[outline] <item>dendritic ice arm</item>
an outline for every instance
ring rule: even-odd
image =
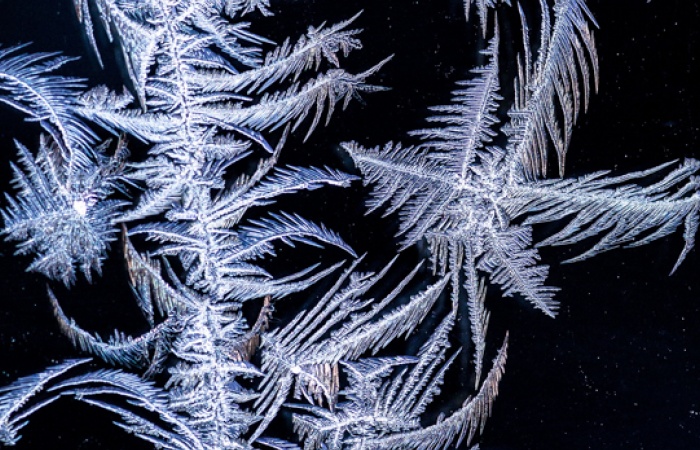
[[[388,143],[385,147],[365,148],[353,142],[341,144],[363,174],[363,183],[374,185],[372,196],[367,202],[369,213],[387,205],[385,215],[398,211],[403,219],[399,224],[399,235],[405,235],[401,248],[405,248],[421,240],[429,230],[440,226],[445,219],[442,213],[455,198],[448,179],[440,172],[441,164],[430,157],[424,149],[413,147],[404,147],[400,144]]]
[[[498,394],[498,387],[504,371],[507,354],[508,335],[493,361],[493,365],[476,395],[467,399],[459,409],[436,423],[425,427],[389,435],[367,439],[358,439],[359,448],[376,450],[405,449],[446,449],[453,444],[457,447],[463,443],[469,444],[478,432],[482,432],[487,418],[490,416],[494,401]]]
[[[161,261],[144,254],[139,254],[124,231],[123,240],[123,252],[130,283],[140,309],[151,328],[155,326],[156,314],[165,318],[174,316],[187,306],[182,294],[163,279]],[[176,279],[171,268],[166,264],[171,279]]]
[[[454,187],[458,189],[471,181],[476,174],[474,170],[487,154],[487,147],[492,144],[494,138],[497,134],[495,128],[499,123],[497,112],[499,104],[504,98],[499,94],[500,88],[499,78],[500,74],[498,57],[500,34],[497,23],[492,37],[489,41],[488,47],[480,52],[487,59],[488,63],[470,70],[475,77],[469,80],[457,82],[458,89],[452,92],[452,103],[448,105],[434,106],[429,109],[435,114],[427,118],[428,122],[440,124],[442,126],[414,131],[409,134],[420,137],[422,142],[420,146],[430,151],[428,157],[436,162],[443,172],[446,168]]]
[[[186,283],[223,298],[240,301],[269,296],[276,298],[304,288],[318,278],[318,274],[312,274],[315,265],[285,278],[273,279],[270,273],[252,262],[266,255],[275,255],[275,242],[290,244],[303,243],[318,247],[322,244],[333,245],[354,255],[353,250],[336,234],[322,225],[318,225],[292,214],[273,214],[268,218],[254,221],[239,230],[218,229],[212,225],[207,231],[205,223],[180,224],[166,223],[155,223],[136,227],[131,234],[145,234],[146,238],[163,244],[154,254],[178,256],[186,267]]]
[[[33,402],[35,396],[46,389],[56,379],[77,366],[86,363],[90,359],[79,359],[77,360],[68,360],[60,364],[47,369],[43,372],[20,378],[7,386],[0,388],[0,436],[0,443],[7,445],[15,445],[21,437],[18,433],[27,423],[28,416],[57,399],[58,395],[51,395],[40,400]]]
[[[21,437],[18,433],[26,424],[29,416],[50,404],[62,396],[72,396],[78,400],[120,415],[124,421],[120,426],[140,437],[168,450],[204,450],[205,448],[181,418],[169,411],[164,391],[134,375],[115,370],[103,370],[66,378],[70,370],[89,361],[89,358],[80,360],[69,360],[47,369],[43,372],[21,378],[11,384],[0,389],[3,395],[0,401],[0,443],[7,445],[15,445]],[[138,413],[158,414],[158,421],[172,429],[165,428]],[[125,404],[120,404],[115,398],[126,400]]]
[[[512,226],[502,231],[490,231],[485,241],[485,252],[478,262],[477,268],[490,274],[491,281],[502,286],[505,297],[515,294],[521,294],[537,308],[553,318],[559,305],[554,298],[557,288],[546,286],[545,282],[548,274],[548,266],[537,264],[540,258],[536,249],[530,248],[532,243],[532,229],[528,226]]]
[[[366,83],[367,79],[376,74],[388,60],[388,58],[367,70],[358,74],[350,74],[342,69],[333,69],[301,85],[296,83],[286,90],[263,96],[258,104],[249,106],[241,104],[240,108],[233,108],[228,111],[211,110],[203,113],[209,119],[225,125],[229,121],[236,126],[250,128],[254,130],[274,130],[288,123],[293,123],[292,130],[297,129],[311,113],[315,109],[311,123],[306,134],[307,139],[321,121],[325,112],[327,125],[338,103],[344,108],[354,99],[360,98],[361,93],[385,90],[385,88]]]
[[[469,296],[467,304],[468,308],[472,342],[474,346],[474,357],[473,355],[475,378],[475,385],[477,388],[481,380],[483,368],[483,363],[486,347],[486,338],[490,316],[490,312],[485,308],[486,286],[483,279],[473,289],[469,290],[468,295]]]
[[[92,149],[96,140],[95,134],[79,119],[74,110],[77,96],[85,88],[84,80],[51,74],[73,59],[53,53],[20,53],[27,45],[21,45],[0,50],[0,101],[27,115],[27,120],[40,123],[42,127],[59,147],[63,158],[79,168],[84,164],[90,165]]]
[[[387,295],[380,300],[367,300],[362,297],[378,282],[384,278],[391,264],[378,273],[356,273],[355,268],[360,261],[356,261],[338,280],[331,289],[312,310],[300,313],[287,326],[262,335],[262,370],[266,374],[261,384],[261,393],[256,403],[259,414],[265,417],[254,436],[258,436],[274,417],[296,382],[295,398],[303,397],[312,404],[324,402],[332,407],[337,401],[339,378],[338,364],[342,360],[354,360],[366,352],[375,353],[396,339],[411,333],[431,310],[448,281],[446,277],[415,295],[406,303],[387,312],[388,307],[401,293],[418,272],[419,266],[410,273]]]
[[[116,370],[99,370],[67,379],[51,387],[49,391],[62,396],[68,395],[90,405],[103,409],[120,416],[123,422],[116,424],[127,431],[153,444],[158,448],[170,450],[208,450],[195,431],[190,427],[185,418],[171,411],[166,392],[154,384],[135,375]],[[155,414],[157,419],[146,418],[151,414]],[[118,399],[126,400],[120,403]]]
[[[356,37],[362,30],[347,28],[360,16],[360,12],[353,17],[331,26],[309,27],[308,32],[293,45],[288,37],[281,45],[267,54],[262,64],[250,70],[243,71],[235,77],[225,76],[211,80],[214,84],[208,88],[212,90],[236,91],[252,93],[258,93],[266,91],[272,85],[288,79],[296,79],[304,72],[310,70],[318,70],[325,60],[336,68],[340,67],[339,53],[346,58],[351,51],[362,48],[362,42]]]
[[[348,377],[349,386],[341,392],[347,401],[339,403],[336,409],[325,409],[318,406],[291,405],[294,409],[311,414],[296,413],[293,418],[296,431],[305,442],[306,448],[342,448],[386,450],[395,449],[444,449],[452,445],[459,445],[466,438],[467,445],[483,425],[490,412],[505,363],[506,343],[502,347],[494,361],[494,365],[475,397],[467,399],[462,407],[448,417],[432,425],[421,427],[420,417],[426,407],[439,392],[446,372],[457,355],[447,356],[449,345],[448,335],[454,324],[455,314],[453,310],[433,332],[416,357],[366,358],[353,362],[342,362]],[[390,377],[395,367],[410,366]]]
[[[557,155],[560,176],[564,172],[565,158],[574,124],[581,108],[587,108],[591,82],[597,90],[598,78],[598,59],[590,24],[597,25],[584,0],[556,0],[553,7],[554,21],[552,26],[548,5],[542,0],[542,15],[539,50],[533,65],[530,53],[529,32],[524,14],[521,8],[525,49],[524,61],[519,62],[519,75],[515,88],[515,102],[509,113],[511,120],[506,129],[509,136],[508,148],[511,162],[524,178],[535,179],[546,176],[548,163],[548,146],[551,141]]]
[[[175,319],[170,319],[140,336],[133,338],[115,331],[114,336],[105,342],[98,336],[93,335],[80,328],[73,319],[66,316],[52,291],[49,289],[49,297],[61,329],[69,338],[75,346],[100,358],[108,363],[124,367],[137,368],[148,366],[151,361],[151,353],[168,339],[169,334],[172,334],[175,327]]]
[[[540,246],[573,244],[597,236],[598,240],[589,250],[567,261],[574,262],[620,246],[639,246],[673,233],[680,226],[684,227],[685,245],[673,270],[677,268],[694,245],[700,207],[700,198],[697,173],[700,168],[700,162],[690,159],[670,171],[673,161],[651,169],[615,177],[607,177],[608,172],[600,172],[574,179],[545,181],[521,184],[513,187],[505,198],[504,207],[512,217],[524,217],[527,224],[564,220],[568,222],[564,228],[538,244]]]

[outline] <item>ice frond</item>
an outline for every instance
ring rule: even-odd
[[[370,212],[386,204],[386,213],[399,212],[399,234],[405,235],[404,247],[415,243],[424,238],[428,240],[435,265],[442,272],[458,273],[462,265],[465,270],[472,265],[491,276],[491,281],[502,285],[505,295],[522,294],[537,307],[552,316],[556,305],[553,299],[555,289],[544,286],[548,268],[536,265],[538,258],[536,251],[528,248],[531,243],[530,228],[512,226],[500,203],[509,180],[503,163],[504,153],[500,148],[486,146],[495,135],[494,126],[499,122],[495,115],[498,99],[498,26],[487,48],[483,53],[490,58],[486,66],[473,70],[477,77],[465,83],[466,89],[456,90],[452,105],[433,108],[439,114],[428,119],[443,124],[441,128],[426,129],[415,132],[424,142],[418,147],[387,146],[368,150],[353,143],[343,145],[364,175],[365,183],[375,185],[369,205]],[[476,277],[473,273],[465,286],[474,302]],[[455,281],[453,288],[456,297],[460,284]],[[459,256],[468,248],[468,257]]]
[[[471,173],[473,164],[478,155],[478,151],[491,142],[496,134],[494,127],[500,120],[495,116],[499,102],[503,99],[499,94],[499,74],[498,57],[499,31],[497,26],[487,48],[481,52],[490,61],[487,65],[471,70],[477,77],[467,81],[459,82],[460,89],[453,92],[452,104],[429,108],[438,115],[430,116],[427,121],[443,125],[442,127],[415,131],[410,134],[418,136],[424,141],[421,145],[431,150],[429,157],[442,162],[441,168],[447,169],[463,183]]]
[[[344,109],[353,98],[359,98],[362,92],[375,92],[386,88],[367,84],[365,80],[380,70],[388,58],[368,70],[357,75],[351,74],[342,69],[332,69],[303,85],[295,84],[286,90],[263,96],[258,104],[229,110],[211,110],[204,113],[208,118],[217,120],[224,124],[228,121],[232,121],[238,125],[261,131],[276,129],[289,123],[293,123],[292,130],[296,130],[311,113],[315,109],[306,135],[307,139],[322,120],[324,113],[326,117],[325,124],[329,122],[337,104],[341,102]]]
[[[200,437],[186,422],[183,417],[171,412],[166,393],[151,382],[146,381],[135,375],[116,370],[100,370],[65,380],[51,387],[50,390],[60,395],[70,395],[83,402],[109,411],[120,416],[124,422],[117,424],[127,431],[162,448],[173,450],[185,450],[192,449],[203,450],[207,448],[202,442]],[[138,413],[157,414],[158,419],[167,429]],[[126,404],[116,402],[113,398],[126,400]]]
[[[9,385],[0,388],[0,394],[4,394],[0,398],[0,442],[5,445],[15,445],[21,437],[18,433],[27,423],[27,417],[41,408],[56,400],[58,396],[54,394],[39,400],[35,403],[30,403],[35,396],[46,389],[53,381],[75,367],[91,360],[89,359],[77,359],[66,361],[58,365],[51,367],[40,373],[20,378]]]
[[[222,194],[215,201],[209,216],[211,221],[224,229],[226,223],[233,223],[232,217],[238,217],[244,211],[253,206],[262,206],[274,202],[278,196],[303,191],[310,191],[325,186],[347,187],[358,177],[327,168],[305,168],[293,167],[276,168],[272,174],[248,189],[242,186],[236,186]]]
[[[78,166],[89,164],[96,136],[86,125],[78,119],[73,110],[76,102],[76,98],[84,88],[83,80],[51,74],[72,59],[52,53],[19,54],[26,46],[22,45],[8,48],[0,49],[0,101],[9,105],[27,115],[28,120],[38,122],[50,134],[54,141],[60,148],[63,158]]]
[[[272,13],[269,9],[270,5],[270,0],[216,0],[214,4],[216,5],[219,10],[224,10],[228,16],[232,17],[241,16],[252,12],[257,11],[266,16],[272,15]]]
[[[67,286],[74,281],[76,268],[80,269],[89,280],[93,269],[99,273],[110,242],[114,240],[118,230],[115,223],[125,202],[107,199],[109,195],[120,188],[126,149],[120,144],[115,155],[110,158],[103,156],[99,147],[95,153],[95,159],[83,164],[79,171],[71,170],[70,160],[66,160],[58,146],[42,137],[37,155],[33,156],[22,144],[17,144],[21,169],[13,164],[14,184],[19,193],[16,198],[5,194],[9,206],[1,211],[4,223],[3,233],[8,240],[22,241],[17,250],[20,254],[33,253],[37,255],[27,270],[40,272],[53,279],[62,280]]]
[[[584,253],[567,261],[571,262],[578,261],[620,246],[639,246],[673,233],[679,227],[684,226],[685,246],[674,268],[674,271],[693,246],[697,229],[700,198],[697,173],[700,168],[700,162],[691,159],[685,161],[673,170],[668,171],[669,163],[647,170],[614,177],[607,176],[608,172],[599,172],[576,179],[552,180],[521,184],[514,188],[506,204],[509,212],[513,217],[524,216],[526,224],[542,223],[564,219],[568,222],[564,228],[542,241],[537,245],[567,245],[598,237],[594,245]],[[653,182],[647,180],[664,172],[668,172],[660,180]]]
[[[467,304],[469,313],[469,319],[472,341],[474,345],[474,353],[473,362],[474,360],[475,381],[477,388],[481,379],[486,343],[486,336],[490,317],[490,313],[485,309],[486,286],[483,279],[479,283],[475,293],[469,292],[469,296]]]
[[[553,298],[557,288],[549,287],[544,284],[548,273],[548,267],[544,265],[537,265],[539,256],[536,250],[529,248],[532,243],[532,231],[530,226],[513,226],[506,230],[490,234],[486,240],[486,250],[477,267],[491,275],[491,281],[502,286],[505,296],[522,295],[536,307],[549,316],[554,317],[559,304]]]
[[[305,442],[305,448],[355,448],[384,450],[395,449],[444,449],[451,445],[459,445],[463,440],[470,441],[483,426],[491,411],[505,363],[507,345],[505,341],[494,360],[493,367],[475,396],[467,399],[461,408],[445,419],[441,418],[433,425],[421,427],[420,418],[426,407],[439,392],[446,372],[457,355],[448,358],[446,352],[450,345],[448,335],[454,324],[455,311],[452,311],[435,330],[416,357],[390,357],[361,359],[356,362],[343,362],[348,380],[348,387],[339,392],[347,401],[338,404],[337,408],[328,410],[317,406],[289,405],[299,412],[293,416],[295,430]],[[399,366],[408,366],[402,369],[396,371]]]
[[[285,277],[259,276],[234,276],[224,279],[217,292],[220,297],[233,301],[244,302],[249,300],[267,297],[280,299],[294,293],[306,290],[336,270],[343,263],[339,263],[319,271],[319,264],[313,265]]]
[[[160,315],[167,317],[174,313],[179,305],[178,296],[172,287],[161,278],[161,263],[145,255],[138,253],[124,231],[123,236],[123,251],[130,283],[141,311],[151,327],[155,324],[155,309],[157,309]]]
[[[447,370],[455,360],[457,353],[446,359],[447,351],[450,347],[449,334],[454,325],[456,311],[452,310],[435,329],[430,337],[419,350],[417,360],[405,376],[399,377],[381,393],[384,399],[381,403],[389,414],[402,418],[407,422],[418,419],[436,395],[440,394],[440,387],[443,383],[444,376]]]
[[[174,182],[166,185],[152,188],[148,190],[142,195],[134,208],[124,213],[118,218],[118,222],[125,223],[139,220],[151,217],[160,214],[176,205],[180,199],[186,186],[186,180],[175,177]],[[163,178],[168,175],[168,171],[166,167],[161,174]]]
[[[321,243],[332,245],[341,249],[353,256],[357,256],[352,248],[336,233],[327,229],[324,225],[317,225],[295,214],[283,213],[274,213],[267,218],[256,220],[251,220],[250,225],[242,226],[240,251],[234,250],[235,258],[256,259],[265,254],[275,254],[271,242],[278,241],[293,247],[296,242],[319,247]]]
[[[557,155],[559,172],[563,176],[566,155],[573,127],[581,108],[586,108],[589,100],[591,82],[597,90],[598,78],[598,60],[593,37],[589,24],[595,24],[593,17],[583,0],[557,0],[554,5],[554,24],[550,24],[548,6],[542,1],[543,12],[541,30],[541,45],[533,67],[530,62],[529,48],[525,49],[525,66],[520,69],[521,74],[516,83],[516,101],[509,114],[511,118],[508,131],[510,137],[509,148],[526,178],[535,179],[546,176],[548,162],[547,155],[550,141]],[[524,36],[529,33],[523,17]]]
[[[159,325],[143,335],[133,338],[116,331],[113,336],[106,342],[99,337],[86,332],[77,325],[74,320],[66,316],[52,291],[48,289],[49,297],[61,330],[66,334],[75,346],[113,365],[135,368],[140,368],[149,364],[152,359],[151,354],[157,347],[167,346],[166,342],[172,333],[174,320],[172,319]]]
[[[349,19],[331,26],[309,27],[307,34],[298,40],[293,46],[288,39],[281,45],[267,54],[263,63],[257,68],[242,72],[234,77],[223,76],[219,79],[221,83],[216,83],[217,79],[212,79],[208,89],[241,92],[245,89],[250,93],[255,92],[259,93],[265,91],[273,85],[289,78],[297,79],[302,72],[309,70],[318,70],[324,60],[336,67],[340,66],[338,53],[345,57],[353,50],[361,48],[363,44],[355,37],[362,31],[357,29],[346,29],[358,18],[359,13]]]
[[[257,443],[270,448],[277,450],[301,450],[301,447],[297,446],[297,445],[278,438],[260,438],[256,440],[256,444]]]
[[[445,449],[452,445],[459,447],[464,441],[468,446],[478,432],[482,432],[486,419],[490,416],[494,401],[498,394],[498,387],[504,371],[507,354],[508,337],[507,334],[505,340],[493,362],[493,366],[483,383],[478,393],[465,401],[462,407],[446,418],[439,419],[435,424],[422,428],[375,438],[361,440],[362,448],[378,450],[401,449],[436,449]]]
[[[207,212],[207,220],[215,227],[223,229],[229,228],[239,222],[247,210],[254,206],[265,206],[274,203],[278,196],[294,193],[300,191],[310,191],[326,186],[346,187],[357,177],[327,168],[307,168],[293,167],[275,168],[271,175],[267,175],[274,165],[276,155],[269,159],[262,162],[252,176],[242,176],[228,189],[220,193],[211,203]]]
[[[388,297],[376,305],[367,313],[353,315],[352,319],[331,335],[334,342],[335,348],[326,347],[324,353],[330,358],[354,359],[369,350],[373,355],[388,344],[401,336],[407,336],[425,317],[442,293],[449,280],[446,276],[416,295],[411,297],[408,303],[382,315],[378,320],[368,322],[393,295]],[[398,292],[408,283],[406,278],[393,292]]]
[[[387,204],[385,215],[398,211],[401,217],[399,234],[407,234],[402,246],[407,247],[423,238],[426,232],[433,227],[441,220],[441,212],[453,198],[448,179],[440,171],[441,165],[436,159],[430,158],[426,150],[413,147],[404,147],[400,144],[394,145],[390,143],[382,148],[378,147],[367,149],[355,143],[345,143],[341,146],[347,151],[363,175],[363,183],[373,185],[372,198],[366,202],[370,213]]]
[[[362,296],[384,277],[390,266],[385,267],[381,272],[363,274],[354,272],[357,262],[346,270],[336,283],[312,310],[300,313],[286,326],[263,335],[263,370],[266,374],[261,384],[261,394],[256,403],[259,413],[265,417],[256,436],[267,426],[282,405],[296,381],[295,398],[303,396],[311,403],[321,403],[325,401],[331,408],[335,405],[338,388],[338,364],[344,360],[354,360],[366,352],[374,354],[401,336],[406,336],[415,329],[430,311],[447,283],[446,277],[412,297],[406,304],[388,310],[389,305],[400,295],[418,271],[418,266],[402,280],[390,293],[380,300],[366,300]]]

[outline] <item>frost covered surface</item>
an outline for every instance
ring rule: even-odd
[[[121,57],[128,78],[119,92],[56,74],[69,59],[10,47],[0,53],[0,98],[44,129],[36,151],[20,142],[14,187],[2,212],[5,236],[34,258],[28,268],[71,286],[81,271],[89,281],[108,256],[123,257],[135,299],[149,330],[136,337],[117,331],[107,339],[82,327],[61,305],[61,297],[49,289],[49,300],[61,330],[78,349],[96,360],[69,360],[9,384],[0,398],[0,442],[15,445],[30,414],[66,396],[112,413],[120,427],[161,449],[323,448],[346,449],[437,449],[474,446],[492,410],[506,366],[509,336],[490,332],[486,293],[524,299],[549,316],[555,316],[562,293],[547,284],[548,267],[540,262],[540,246],[582,244],[587,248],[571,263],[618,247],[641,245],[683,229],[684,245],[674,271],[692,249],[698,220],[697,161],[674,162],[616,177],[605,171],[572,178],[546,178],[553,165],[563,176],[570,139],[598,84],[598,60],[593,34],[596,23],[583,0],[532,2],[541,17],[531,17],[513,1],[464,1],[464,11],[487,41],[479,51],[484,62],[454,88],[452,103],[431,108],[428,127],[410,133],[413,145],[393,143],[368,149],[362,136],[341,145],[357,166],[357,175],[324,166],[299,167],[281,163],[293,137],[308,142],[322,125],[333,127],[352,101],[386,89],[372,83],[389,58],[354,73],[343,68],[347,57],[360,48],[361,15],[310,27],[304,35],[275,44],[261,34],[275,9],[268,0],[75,0],[75,10],[98,60],[106,51],[100,37],[105,37]],[[312,219],[274,203],[317,189],[345,188],[360,178],[373,189],[366,205],[398,222],[398,252],[427,243],[427,262],[407,268],[398,257],[378,264],[378,255],[358,256],[342,235],[323,225],[323,211]],[[516,73],[504,71],[498,10],[517,10],[522,38]],[[282,248],[286,254],[342,255],[348,262],[274,265]],[[459,404],[444,407],[446,382],[457,378],[465,387]],[[292,297],[305,304],[283,320],[277,314],[278,302]],[[558,223],[559,229],[538,243],[533,242],[533,227],[546,222]],[[137,157],[128,157],[129,141],[146,149]],[[109,251],[123,228],[122,252]],[[503,95],[505,82],[516,85],[512,99]],[[109,133],[118,139],[100,142]]]

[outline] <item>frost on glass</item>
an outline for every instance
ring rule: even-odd
[[[273,9],[267,0],[73,0],[77,17],[100,64],[102,35],[119,54],[128,78],[119,92],[59,73],[70,58],[9,46],[0,51],[0,100],[43,128],[37,143],[18,143],[13,186],[2,210],[4,236],[33,258],[27,268],[70,287],[80,275],[91,280],[119,240],[134,298],[150,330],[136,337],[117,331],[107,339],[84,328],[62,308],[60,298],[49,286],[47,296],[63,334],[88,358],[66,360],[34,375],[24,376],[0,390],[0,443],[16,445],[31,414],[66,396],[114,414],[118,426],[162,449],[438,449],[473,446],[492,410],[506,366],[509,334],[490,333],[485,291],[493,285],[506,297],[521,297],[549,316],[557,314],[559,290],[547,284],[548,267],[540,262],[538,247],[582,243],[588,246],[573,262],[619,247],[644,244],[683,229],[684,244],[676,268],[692,248],[698,224],[697,161],[689,160],[617,176],[599,172],[575,178],[563,178],[571,134],[598,84],[598,60],[593,34],[596,22],[583,0],[532,1],[541,16],[529,17],[515,1],[464,1],[464,12],[487,40],[480,52],[484,62],[454,88],[452,103],[431,108],[427,127],[409,133],[414,144],[390,143],[372,148],[359,141],[340,144],[358,169],[354,175],[327,166],[290,166],[279,163],[289,137],[297,133],[305,140],[356,100],[387,89],[372,82],[390,57],[355,73],[344,69],[345,58],[361,48],[359,14],[338,23],[310,26],[305,34],[276,45],[257,31],[269,26]],[[316,189],[346,188],[360,179],[373,190],[367,200],[368,212],[379,210],[398,222],[399,252],[426,242],[428,261],[407,268],[396,256],[384,265],[377,254],[358,255],[339,233],[275,202]],[[503,71],[498,9],[517,8],[521,39],[516,75]],[[339,261],[308,264],[285,272],[286,264],[271,265],[281,248],[290,253],[343,255]],[[466,382],[459,405],[446,406],[445,382],[454,373]],[[282,319],[276,312],[276,303],[288,297],[302,298],[305,305]],[[534,244],[533,226],[546,222],[561,224],[560,230]],[[142,158],[129,157],[130,141],[147,148]],[[504,98],[502,84],[515,84],[513,98]],[[405,354],[396,354],[397,341],[411,341]],[[469,368],[455,363],[468,352]],[[552,165],[561,177],[547,178]]]

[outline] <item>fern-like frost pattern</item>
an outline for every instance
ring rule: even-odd
[[[367,149],[356,143],[343,144],[374,191],[368,203],[370,211],[384,207],[388,213],[398,212],[404,248],[426,238],[435,268],[441,272],[464,272],[463,288],[473,304],[480,272],[485,273],[508,296],[522,296],[548,315],[554,316],[557,306],[554,296],[556,289],[545,285],[548,267],[539,263],[540,257],[532,241],[532,223],[564,220],[569,222],[560,232],[541,242],[537,246],[573,244],[595,236],[601,239],[572,262],[623,245],[641,245],[685,227],[686,246],[680,258],[693,246],[697,220],[697,162],[689,161],[656,183],[644,183],[653,175],[668,168],[667,164],[651,170],[617,177],[607,177],[602,173],[585,176],[578,180],[543,181],[537,178],[545,173],[549,141],[558,157],[561,172],[573,122],[580,106],[587,104],[591,80],[597,79],[597,58],[586,19],[592,19],[586,5],[579,1],[557,1],[554,6],[554,21],[551,25],[548,7],[544,9],[540,37],[543,44],[533,64],[528,46],[516,85],[519,89],[507,123],[503,123],[494,115],[499,104],[498,25],[494,26],[493,37],[484,53],[491,62],[473,71],[475,78],[462,83],[454,93],[454,104],[432,108],[438,114],[428,119],[445,126],[412,132],[423,141],[417,147],[394,144]],[[508,138],[505,146],[492,145],[494,138],[502,135]],[[456,275],[452,290],[457,293],[462,287]],[[524,36],[530,35],[523,17]]]
[[[56,74],[71,59],[54,54],[28,53],[23,46],[0,50],[0,100],[43,129],[36,152],[18,142],[18,164],[13,164],[15,194],[6,194],[2,232],[33,259],[27,268],[70,286],[81,271],[88,281],[100,270],[120,232],[129,283],[148,330],[136,337],[115,330],[109,339],[87,330],[65,312],[51,287],[47,295],[60,329],[77,348],[95,358],[68,360],[0,388],[0,444],[16,445],[30,415],[66,396],[118,416],[118,426],[157,447],[171,450],[326,449],[446,449],[472,445],[492,412],[506,364],[509,334],[489,343],[489,286],[498,285],[503,296],[522,298],[551,317],[557,313],[556,287],[547,286],[548,267],[540,262],[539,246],[592,244],[570,263],[619,247],[642,245],[683,229],[685,242],[674,271],[693,247],[698,224],[698,162],[690,159],[616,177],[601,171],[575,178],[547,179],[548,169],[555,165],[562,177],[574,124],[598,84],[598,62],[592,30],[597,24],[583,0],[539,1],[541,18],[533,21],[518,5],[523,47],[513,75],[501,68],[498,9],[517,6],[508,0],[463,0],[465,15],[488,41],[481,51],[485,63],[456,85],[451,104],[431,108],[428,127],[410,133],[415,144],[392,143],[368,148],[357,142],[342,143],[366,185],[373,186],[367,208],[398,219],[399,251],[426,241],[429,261],[406,271],[401,254],[382,264],[371,254],[359,256],[341,236],[322,223],[274,206],[278,198],[321,189],[348,187],[361,177],[328,167],[298,167],[278,163],[294,132],[309,140],[315,130],[363,94],[386,90],[370,82],[390,57],[356,74],[344,70],[344,60],[360,48],[360,13],[336,24],[309,27],[299,39],[287,38],[279,45],[253,31],[273,14],[270,0],[73,0],[77,16],[100,63],[104,57],[101,35],[114,47],[128,77],[120,92]],[[281,250],[294,254],[296,246],[351,259],[334,263],[270,264]],[[434,416],[432,412],[449,375],[468,382],[460,405]],[[276,318],[276,303],[288,298],[307,299],[284,323]],[[538,243],[533,242],[533,226],[553,221],[561,228]],[[277,424],[287,418],[295,436],[279,436]],[[129,141],[145,149],[139,159],[129,160]],[[515,83],[513,99],[503,98],[501,82]],[[393,355],[401,339],[416,351]],[[528,20],[541,24],[538,32],[529,29]],[[116,135],[116,146],[100,136]]]

